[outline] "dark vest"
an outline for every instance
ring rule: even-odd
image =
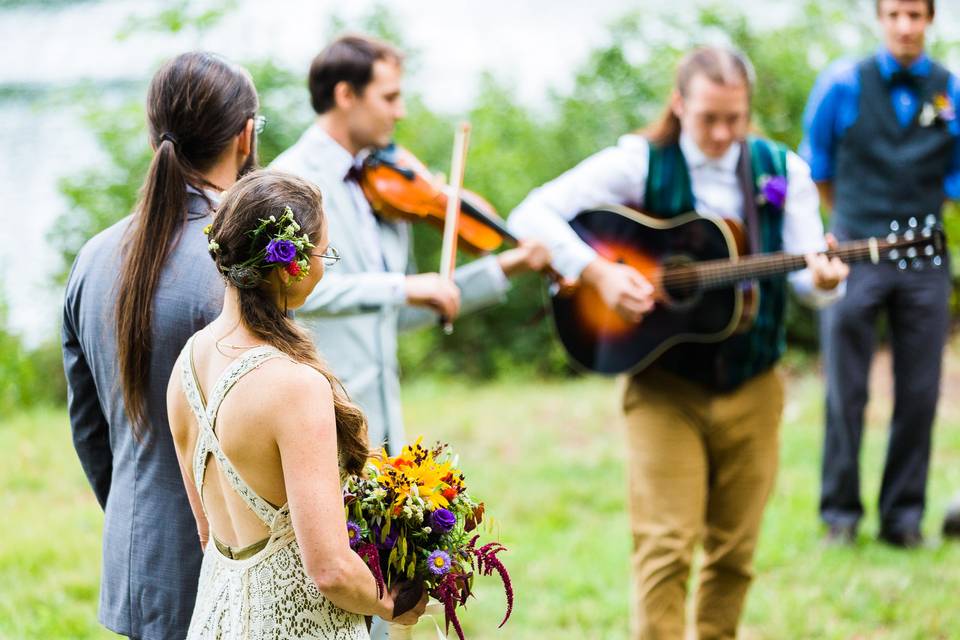
[[[710,344],[682,344],[673,346],[658,360],[658,367],[717,391],[729,391],[769,368],[782,356],[785,348],[784,318],[786,298],[786,278],[782,276],[763,280],[759,286],[760,298],[756,321],[748,332],[732,336],[721,342]],[[651,144],[648,175],[644,200],[644,210],[655,217],[669,218],[695,210],[695,202],[688,168],[679,146],[657,147]],[[786,147],[760,138],[749,138],[754,188],[745,198],[758,198],[760,190],[760,176],[786,176]],[[763,252],[782,251],[783,210],[768,203],[758,206],[760,247]]]
[[[836,153],[836,172],[833,182],[835,203],[832,224],[838,235],[846,240],[889,234],[891,221],[897,221],[902,228],[910,216],[921,220],[929,214],[939,217],[945,200],[944,181],[949,169],[955,142],[945,123],[938,120],[930,126],[921,126],[920,115],[924,104],[932,102],[935,95],[946,94],[950,73],[934,62],[928,76],[920,80],[919,95],[920,107],[908,126],[902,126],[897,118],[887,85],[874,56],[860,62],[857,69],[860,85],[860,94],[857,120],[839,140]]]

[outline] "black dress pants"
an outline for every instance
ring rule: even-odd
[[[877,320],[882,313],[887,318],[893,358],[893,414],[879,500],[880,525],[882,531],[901,532],[918,528],[923,515],[931,445],[931,433],[939,394],[942,354],[948,330],[950,280],[948,263],[938,269],[928,265],[919,271],[898,269],[894,263],[852,265],[845,297],[821,312],[821,335],[826,373],[826,425],[822,466],[820,514],[826,524],[856,525],[864,513],[860,496],[859,458],[864,411],[868,398],[868,377],[874,348]]]

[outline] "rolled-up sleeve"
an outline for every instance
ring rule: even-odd
[[[803,117],[804,137],[799,149],[800,154],[810,167],[810,174],[815,182],[831,181],[835,175],[835,159],[836,145],[840,134],[853,123],[858,94],[856,67],[852,61],[845,60],[832,65],[821,74],[810,93]]]
[[[952,102],[955,117],[949,124],[949,129],[954,138],[954,145],[952,161],[944,185],[946,197],[951,200],[960,200],[960,80],[955,75],[951,75],[948,86],[948,93]]]
[[[574,232],[569,223],[580,211],[604,204],[641,204],[646,177],[649,149],[645,139],[636,135],[622,136],[618,145],[600,151],[545,185],[534,190],[509,216],[508,227],[517,237],[538,239],[550,249],[555,267],[565,278],[576,279],[584,268],[596,258],[596,252]]]
[[[808,166],[798,155],[790,152],[787,157],[788,189],[784,212],[783,231],[783,248],[786,253],[803,254],[822,252],[827,248],[824,236],[824,231],[819,212],[819,197]],[[830,304],[844,295],[846,283],[842,282],[837,287],[827,290],[816,287],[813,281],[812,272],[808,269],[792,272],[788,277],[790,284],[798,298],[807,305],[816,308],[821,308]]]

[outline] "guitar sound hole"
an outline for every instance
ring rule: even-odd
[[[661,273],[661,291],[670,306],[681,308],[694,306],[700,298],[701,292],[699,276],[690,258],[683,256],[674,256],[664,261]]]

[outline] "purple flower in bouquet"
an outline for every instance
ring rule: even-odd
[[[427,560],[428,567],[431,573],[438,576],[446,574],[450,571],[451,565],[451,559],[448,553],[441,550],[436,550],[430,554]]]
[[[348,521],[347,524],[348,536],[349,544],[352,549],[356,549],[361,540],[361,530],[359,526],[352,521]]]
[[[290,263],[296,256],[296,247],[293,242],[286,240],[271,239],[266,248],[266,263]]]
[[[445,533],[451,530],[454,526],[456,522],[456,517],[450,510],[443,508],[439,508],[431,513],[430,520],[432,529],[440,533]]]
[[[383,550],[391,550],[396,544],[399,534],[399,530],[395,528],[384,538],[382,535],[382,526],[374,524],[371,529],[373,540],[377,548]]]
[[[784,176],[771,176],[762,181],[762,200],[777,208],[783,208],[786,200],[788,183]]]

